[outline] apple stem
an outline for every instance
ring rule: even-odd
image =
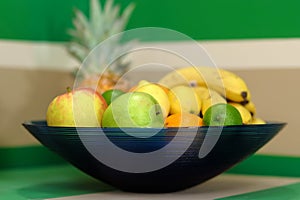
[[[72,91],[70,87],[68,86],[66,89],[69,94],[71,91]]]

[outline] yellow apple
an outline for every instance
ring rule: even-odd
[[[198,115],[201,109],[201,104],[202,106],[201,100],[192,88],[188,86],[183,85],[179,85],[174,87],[170,89],[168,93],[169,101],[171,102],[170,109],[170,114],[183,113],[189,113]]]
[[[55,97],[49,105],[47,110],[46,119],[48,127],[49,126],[82,127],[97,127],[101,126],[102,117],[104,112],[107,107],[106,101],[104,99],[100,94],[91,89],[87,88],[79,88],[81,89],[76,89]]]
[[[161,108],[163,113],[163,117],[165,118],[168,116],[170,108],[170,104],[168,96],[164,89],[158,85],[153,83],[151,83],[145,80],[141,80],[137,86],[137,87],[133,89],[133,91],[142,92],[149,94],[158,102]]]

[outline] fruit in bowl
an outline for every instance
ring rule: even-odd
[[[101,125],[102,116],[107,107],[107,104],[104,98],[96,92],[91,89],[87,88],[82,88],[71,91],[69,87],[66,93],[60,95],[54,98],[48,107],[46,115],[47,123],[50,126],[83,126],[96,127]]]
[[[208,125],[209,126],[220,126],[225,125],[223,126],[236,125],[242,125],[243,123],[241,115],[239,111],[233,106],[229,104],[220,103],[218,104],[212,105],[205,113],[203,118],[204,124]]]
[[[56,112],[63,116],[65,108],[79,109],[78,111],[84,119],[80,125],[75,127],[69,124],[58,124],[49,123],[51,118],[47,117],[47,121],[30,121],[23,124],[28,131],[44,145],[61,156],[79,169],[93,177],[125,191],[138,192],[171,192],[185,189],[204,182],[232,167],[254,153],[269,141],[284,127],[286,123],[266,122],[258,117],[248,89],[244,81],[236,75],[228,71],[201,67],[192,68],[188,67],[177,70],[168,74],[157,83],[148,83],[152,87],[138,92],[139,85],[129,92],[125,92],[111,99],[111,103],[107,107],[102,98],[79,98],[100,105],[85,110],[86,106],[72,107],[68,105],[56,107]],[[96,123],[102,126],[89,127],[89,115],[94,116],[100,106],[101,114]],[[157,99],[168,97],[170,108],[169,112],[163,111],[162,106],[168,104],[160,103]],[[157,89],[161,95],[157,96],[152,95]],[[51,102],[48,109],[52,109]],[[96,96],[102,95],[95,92]],[[155,87],[151,84],[160,85]]]
[[[115,99],[108,107],[103,114],[102,127],[156,127],[160,128],[164,126],[163,112],[160,106],[156,100],[152,96],[147,93],[141,92],[131,92],[122,95]]]

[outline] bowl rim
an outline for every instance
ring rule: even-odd
[[[200,126],[182,127],[171,127],[157,128],[139,127],[87,127],[81,126],[83,127],[64,126],[48,126],[46,122],[46,120],[27,120],[22,123],[22,124],[29,125],[33,125],[42,127],[48,127],[67,128],[92,128],[111,129],[118,129],[122,128],[129,129],[174,129],[183,128],[188,129],[192,128],[209,127],[224,127],[222,128],[231,127],[241,127],[260,126],[273,125],[277,124],[286,125],[287,123],[288,122],[269,120],[271,121],[266,121],[266,124],[246,124],[238,125],[220,126]]]
[[[263,134],[256,131],[262,128],[281,127],[281,129],[287,125],[287,122],[273,121],[269,121],[265,124],[253,124],[241,125],[219,126],[203,126],[187,127],[153,128],[126,127],[84,127],[59,126],[48,126],[45,120],[29,120],[31,121],[26,121],[21,124],[25,127],[34,127],[42,129],[47,129],[51,130],[51,133],[42,132],[45,134],[49,134],[54,135],[55,131],[59,131],[56,134],[62,134],[60,131],[65,130],[64,135],[68,134],[69,135],[77,135],[77,130],[85,132],[88,135],[92,135],[100,131],[113,136],[115,134],[126,131],[133,133],[140,132],[141,130],[144,132],[165,132],[174,133],[180,130],[184,131],[187,133],[196,131],[205,133],[209,130],[212,130],[212,132],[222,129],[222,132],[226,132],[226,134],[230,135],[237,134],[241,131],[246,131],[239,134],[245,134],[243,135],[249,134],[254,135],[253,131],[258,134]],[[155,134],[156,137],[162,137],[160,136],[166,137],[166,135]]]

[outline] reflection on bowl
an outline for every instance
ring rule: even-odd
[[[149,193],[158,192],[172,192],[192,187],[220,174],[254,153],[274,137],[285,125],[285,123],[271,123],[260,125],[248,125],[220,127],[180,128],[182,129],[172,128],[159,130],[150,128],[127,128],[123,129],[115,128],[107,128],[103,129],[99,128],[51,127],[47,126],[45,121],[32,121],[23,123],[26,129],[45,146],[61,156],[82,171],[99,180],[125,191],[136,192],[145,192]],[[114,160],[114,153],[101,145],[101,140],[107,138],[114,144],[120,148],[130,152],[141,153],[146,156],[151,152],[162,150],[174,140],[175,134],[183,134],[174,145],[176,146],[157,155],[161,156],[161,160],[174,158],[174,162],[159,169],[146,172],[131,172],[119,170],[100,161],[91,152],[87,146],[92,146],[95,151],[99,151],[109,156],[117,163],[130,165],[130,159],[125,158],[120,160]],[[213,149],[203,158],[199,158],[199,151],[203,143],[204,139],[216,136],[221,129],[221,134]],[[141,132],[142,133],[154,131],[157,132],[154,136],[147,138],[139,138],[123,133],[128,131],[135,133]],[[182,146],[189,144],[183,153],[181,152]],[[96,142],[93,138],[97,138]]]

